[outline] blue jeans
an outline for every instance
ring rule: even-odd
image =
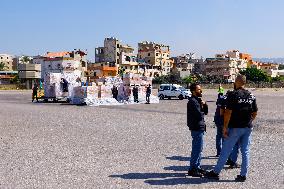
[[[217,127],[216,141],[216,145],[217,155],[220,155],[224,140],[223,135],[223,125],[216,125]],[[232,162],[236,163],[237,161],[239,145],[238,141],[233,148],[233,149],[228,159],[230,159]]]
[[[237,141],[233,148],[230,154],[228,160],[229,158],[232,162],[236,163],[237,161],[239,150],[240,145],[239,142],[240,144],[239,140],[238,143]]]
[[[246,176],[248,171],[249,161],[249,148],[252,129],[253,128],[230,128],[229,131],[229,137],[224,140],[224,144],[219,158],[217,164],[214,169],[214,172],[219,174],[223,168],[229,156],[237,142],[239,142],[242,155],[241,173],[239,174],[242,176]]]
[[[203,141],[204,131],[191,131],[192,141],[192,148],[190,162],[190,170],[193,169],[200,168],[201,156],[201,155],[203,148]]]

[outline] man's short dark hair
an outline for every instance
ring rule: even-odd
[[[246,76],[244,75],[239,74],[239,76],[238,74],[235,80],[236,81],[238,81],[242,83],[243,84],[247,83],[246,82]]]
[[[196,87],[200,84],[196,83],[194,83],[190,85],[190,91],[192,92],[196,90]]]

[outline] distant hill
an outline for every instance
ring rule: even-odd
[[[284,58],[253,58],[254,61],[265,62],[276,63],[280,64],[284,64]]]

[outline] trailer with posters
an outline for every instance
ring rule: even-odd
[[[81,72],[77,70],[75,71],[64,71],[61,73],[46,73],[44,77],[44,101],[46,102],[50,99],[51,99],[55,102],[61,100],[63,100],[69,102],[72,95],[73,89],[74,87],[79,86],[80,86],[80,80]]]

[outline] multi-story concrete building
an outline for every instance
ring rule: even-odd
[[[104,43],[104,47],[99,47],[95,49],[95,64],[101,65],[100,66],[92,65],[92,67],[96,67],[96,72],[100,75],[102,75],[98,73],[106,73],[103,69],[104,69],[105,66],[101,66],[107,64],[108,67],[116,67],[115,69],[111,69],[111,74],[113,74],[113,71],[117,70],[117,75],[119,71],[120,70],[124,72],[138,73],[138,66],[137,57],[135,53],[134,55],[134,50],[131,46],[122,44],[122,42],[117,39],[113,37],[109,38],[105,38]],[[106,72],[109,74],[110,74],[110,72]],[[102,70],[98,70],[101,68]]]
[[[41,79],[41,64],[34,61],[38,58],[37,57],[25,56],[21,56],[19,57],[18,58],[18,69],[19,77],[21,80],[21,82],[26,84],[26,88],[29,89],[31,89],[35,82]]]
[[[205,67],[206,75],[220,78],[227,80],[234,81],[238,72],[237,68],[237,64],[235,60],[231,60],[227,57],[223,58],[217,57],[213,58],[207,58],[206,61]]]
[[[201,75],[199,74],[204,75],[205,75],[205,70],[206,72],[205,66],[206,62],[204,58],[202,56],[201,58],[193,59],[192,59],[189,61],[193,64],[193,68],[192,73],[194,74]]]
[[[174,65],[172,71],[173,73],[177,73],[181,78],[185,77],[191,74],[193,70],[194,64],[192,60],[192,59],[196,59],[194,52],[189,54],[183,54],[174,58]]]
[[[282,74],[281,71],[279,72],[278,69],[279,71],[278,67],[279,69],[279,64],[268,63],[264,63],[260,62],[258,64],[259,69],[260,69],[265,72],[268,76],[275,77],[277,77],[279,75],[278,73],[280,73],[280,75]]]
[[[81,70],[83,74],[82,76],[84,77],[84,72],[87,71],[87,52],[85,52],[81,50],[74,49],[74,51],[64,52],[47,52],[47,54],[43,57],[50,58],[67,58],[69,60],[79,61],[80,63],[80,70]]]
[[[164,75],[170,73],[173,66],[174,61],[170,57],[170,48],[168,45],[158,44],[154,42],[146,42],[148,41],[144,42],[138,43],[138,59],[141,60],[141,59],[152,66],[152,69],[155,69],[156,71],[153,76]]]
[[[251,56],[248,54],[241,53],[237,50],[232,50],[234,51],[229,51],[228,50],[226,54],[217,54],[216,53],[215,58],[207,58],[206,61],[205,67],[206,75],[221,78],[228,81],[235,81],[235,79],[238,73],[242,70],[246,69],[248,66],[248,62],[251,61]]]
[[[87,75],[88,81],[94,81],[98,78],[100,77],[113,76],[117,76],[118,72],[118,67],[112,65],[114,64],[110,63],[104,62],[106,63],[99,63],[101,64],[96,63],[92,63],[88,64],[88,68]]]
[[[4,69],[1,71],[13,71],[13,56],[8,54],[0,54],[0,63],[4,64]]]
[[[23,56],[19,57],[18,62],[19,77],[22,81],[26,83],[26,88],[31,88],[36,80],[44,79],[45,74],[50,72],[53,73],[60,73],[64,70],[72,71],[75,64],[76,69],[78,68],[82,73],[81,78],[84,82],[85,78],[85,73],[87,70],[87,66],[86,53],[80,50],[76,50],[71,52],[48,52],[43,56],[33,56],[35,57],[27,56]]]

